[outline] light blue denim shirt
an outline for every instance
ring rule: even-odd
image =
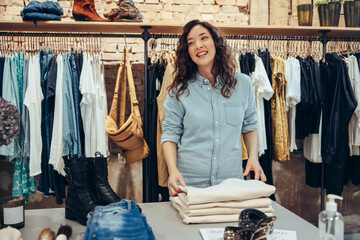
[[[208,80],[197,73],[194,81],[189,81],[188,86],[189,94],[186,92],[180,96],[178,101],[172,95],[168,95],[164,105],[165,107],[165,119],[163,122],[163,132],[161,143],[168,141],[176,143],[178,148],[177,155],[177,166],[184,179],[185,183],[189,186],[200,187],[206,187],[218,184],[228,178],[242,178],[242,155],[241,132],[257,131],[257,118],[254,91],[252,86],[250,77],[244,74],[236,73],[237,83],[230,98],[225,98],[221,93],[222,84],[216,79],[217,82],[213,88]]]

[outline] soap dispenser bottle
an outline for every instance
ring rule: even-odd
[[[342,216],[338,211],[337,213],[337,204],[334,199],[337,199],[342,200],[343,198],[339,196],[331,194],[327,194],[328,200],[328,202],[326,202],[326,207],[324,211],[320,212],[319,217],[319,226],[320,240],[343,240],[344,238],[344,220]]]

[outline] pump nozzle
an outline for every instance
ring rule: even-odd
[[[328,202],[326,202],[326,209],[327,211],[336,212],[337,210],[337,202],[336,204],[335,199],[342,200],[344,199],[340,196],[338,196],[333,194],[329,194],[327,195],[328,199]]]

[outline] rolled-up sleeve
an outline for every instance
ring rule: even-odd
[[[251,83],[252,82],[249,82],[248,87],[248,96],[249,96],[248,100],[248,104],[245,112],[243,124],[242,128],[242,132],[246,133],[252,131],[257,131],[258,127],[258,122],[256,110],[255,96],[253,87]]]
[[[177,100],[176,97],[171,97],[173,96],[168,95],[166,99],[164,104],[165,112],[165,119],[162,124],[163,124],[163,132],[164,130],[161,140],[161,144],[162,144],[167,141],[169,141],[173,142],[177,144],[179,143],[184,130],[183,129],[183,120],[185,112],[185,110],[180,101]]]

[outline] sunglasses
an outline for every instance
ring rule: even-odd
[[[224,240],[258,240],[265,239],[273,230],[273,224],[277,217],[273,216],[268,217],[262,212],[256,209],[245,209],[240,213],[239,220],[239,227],[233,227],[229,226],[225,228],[224,235]]]

